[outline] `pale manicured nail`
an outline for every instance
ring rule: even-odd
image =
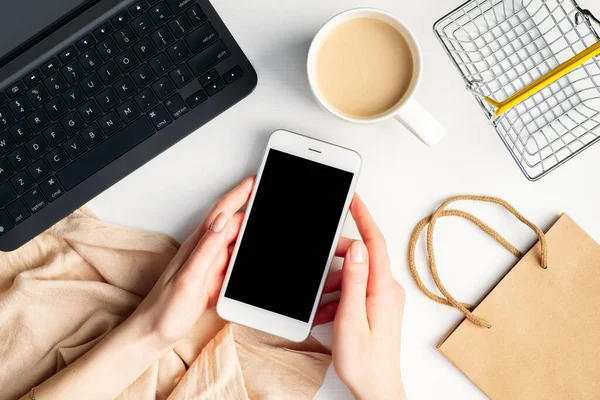
[[[221,232],[225,227],[228,221],[227,217],[224,213],[220,213],[214,220],[211,225],[210,228],[211,231],[217,233]]]
[[[367,251],[365,245],[360,241],[355,241],[351,246],[350,250],[350,254],[352,262],[357,263],[364,263],[366,260],[366,253]]]

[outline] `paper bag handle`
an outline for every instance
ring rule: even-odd
[[[482,327],[491,328],[491,323],[485,319],[476,316],[471,313],[472,306],[466,303],[461,303],[454,299],[441,282],[437,269],[433,246],[433,235],[436,222],[440,217],[453,216],[461,217],[473,223],[498,242],[519,259],[523,256],[521,252],[507,241],[496,231],[476,217],[466,212],[458,210],[445,210],[450,203],[461,200],[481,201],[501,205],[523,223],[533,230],[539,238],[541,249],[541,257],[540,264],[543,269],[547,269],[548,254],[546,238],[543,232],[534,224],[529,221],[505,200],[496,197],[465,195],[459,195],[451,198],[443,202],[432,215],[421,220],[414,229],[410,239],[408,255],[409,268],[412,276],[420,290],[429,298],[439,303],[456,308],[463,313],[468,320]],[[417,271],[415,263],[415,251],[417,242],[421,233],[427,225],[427,243],[428,263],[434,282],[440,291],[445,297],[438,296],[430,291],[424,284]]]

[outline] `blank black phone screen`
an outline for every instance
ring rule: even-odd
[[[268,154],[262,176],[225,294],[229,298],[305,322],[309,320],[344,207],[354,174],[346,171],[271,149]]]

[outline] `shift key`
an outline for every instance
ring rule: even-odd
[[[188,62],[189,67],[196,76],[200,76],[209,69],[226,58],[231,54],[223,42],[219,40],[191,59]]]

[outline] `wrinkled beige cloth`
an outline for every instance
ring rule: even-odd
[[[132,313],[154,284],[178,249],[178,243],[165,235],[140,231],[110,224],[100,221],[86,208],[68,217],[18,250],[10,253],[0,253],[0,399],[17,399],[81,356]],[[179,342],[172,351],[149,368],[139,379],[120,395],[119,399],[210,399],[229,400],[252,399],[308,399],[313,397],[321,385],[331,360],[330,351],[311,338],[300,345],[220,320],[213,310],[202,316],[188,336]]]

